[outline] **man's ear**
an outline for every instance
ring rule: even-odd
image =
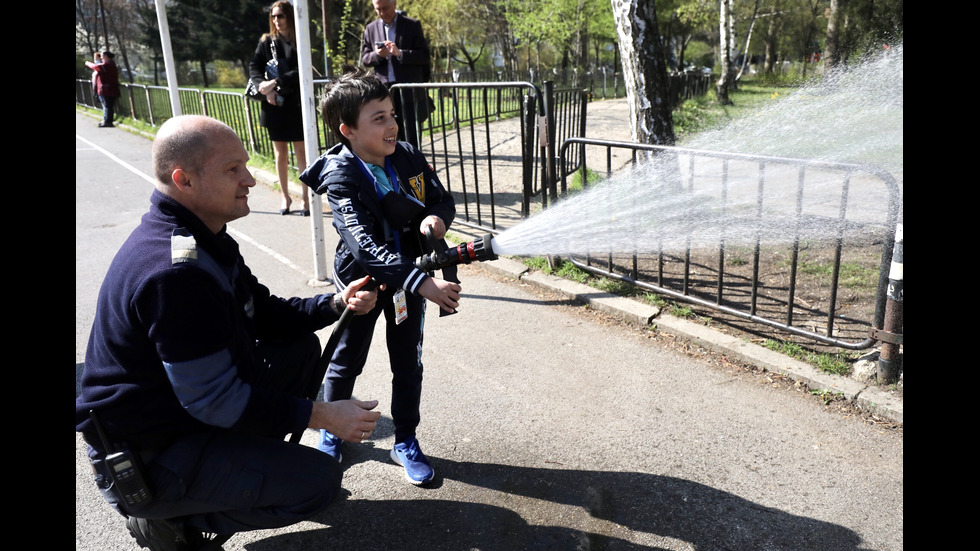
[[[177,168],[171,173],[171,179],[179,191],[186,191],[191,185],[191,180],[190,175],[185,169]]]

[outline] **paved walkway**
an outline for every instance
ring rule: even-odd
[[[225,546],[225,550],[404,549],[410,550],[615,549],[702,550],[706,549],[891,550],[903,548],[903,435],[828,410],[776,378],[768,384],[697,352],[700,346],[715,346],[722,335],[701,335],[702,328],[690,328],[691,346],[663,346],[683,330],[658,317],[656,333],[642,326],[649,313],[632,311],[615,298],[539,276],[519,275],[524,268],[505,260],[462,267],[464,296],[459,315],[441,318],[429,311],[425,356],[426,374],[420,439],[437,472],[436,482],[426,489],[410,486],[387,457],[394,438],[388,411],[390,383],[383,346],[374,351],[355,391],[359,398],[381,400],[382,421],[369,442],[345,449],[345,498],[312,520],[283,529],[237,534]],[[79,375],[99,284],[112,255],[145,210],[150,190],[149,141],[122,131],[96,128],[94,120],[76,114],[76,382]],[[309,287],[313,266],[309,218],[278,215],[278,193],[259,185],[250,194],[251,215],[229,226],[254,272],[279,296],[307,296],[320,290]],[[76,434],[76,550],[136,549],[120,518],[111,511],[94,488],[81,441]],[[591,306],[641,322],[640,326],[614,323],[562,295],[572,293]],[[730,353],[756,354],[745,343],[729,343]],[[785,368],[793,363],[772,357],[773,364]],[[303,442],[311,445],[315,434],[308,431]]]

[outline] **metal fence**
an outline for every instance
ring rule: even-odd
[[[711,253],[699,250],[643,252],[626,257],[597,253],[569,259],[586,270],[712,310],[719,316],[730,316],[844,349],[863,349],[874,345],[868,328],[881,328],[888,274],[900,197],[894,178],[873,168],[802,160],[726,154],[670,148],[686,168],[685,190],[722,194],[736,171],[771,188],[775,173],[782,173],[783,185],[798,186],[800,216],[811,216],[806,191],[813,177],[837,179],[842,205],[856,187],[879,186],[884,197],[879,219],[854,221],[850,212],[820,213],[821,217],[834,217],[841,227],[857,224],[874,229],[875,243],[853,243],[841,236],[836,242],[815,247],[800,235],[789,246],[769,247],[760,242],[747,251],[727,245],[722,238]],[[666,148],[584,138],[590,88],[557,87],[551,80],[539,86],[529,81],[466,82],[461,74],[450,81],[392,87],[396,102],[412,95],[431,98],[433,107],[419,127],[421,149],[457,201],[457,224],[496,233],[520,223],[539,207],[544,208],[568,194],[568,181],[577,173],[586,184],[592,170],[605,177],[640,164],[645,156]],[[272,146],[267,133],[258,126],[259,105],[236,93],[179,89],[183,112],[204,114],[219,119],[235,129],[252,152],[272,157]],[[157,125],[172,115],[167,88],[125,84],[117,113]],[[878,283],[871,291],[870,310],[856,311],[849,304],[855,291],[841,287],[841,270],[854,263],[867,264],[872,256]],[[76,103],[97,107],[89,80],[77,80]],[[317,112],[318,148],[321,152],[336,142]],[[814,276],[806,271],[816,254],[829,263],[828,276]],[[314,90],[318,98],[326,81],[315,81]],[[680,90],[703,86],[703,77]]]
[[[432,82],[486,82],[525,81],[534,83],[541,88],[545,82],[551,82],[557,87],[583,89],[587,91],[591,98],[600,99],[622,98],[626,96],[625,84],[622,73],[604,67],[596,70],[582,71],[575,69],[556,69],[537,71],[532,69],[520,71],[489,70],[481,71],[455,71],[451,73],[440,73],[432,75]],[[668,75],[671,106],[676,106],[679,102],[705,95],[711,91],[714,78],[711,73],[697,72],[673,72]]]
[[[594,171],[603,179],[623,170],[644,170],[646,158],[669,155],[676,171],[676,192],[715,203],[717,208],[732,210],[730,227],[720,227],[713,247],[660,248],[648,243],[630,255],[603,254],[601,250],[568,259],[580,268],[709,310],[716,318],[744,320],[819,343],[850,350],[864,350],[878,342],[872,335],[883,327],[889,271],[900,209],[900,188],[891,174],[871,166],[693,150],[610,141],[573,138],[564,142],[559,153],[559,167],[569,155],[580,156],[581,175]],[[778,240],[762,239],[762,228],[789,215],[792,220],[778,222],[783,233]],[[832,238],[812,236],[808,227],[831,228]],[[560,173],[560,193],[566,194],[572,171]],[[734,204],[738,201],[747,219],[737,223]],[[596,148],[602,153],[582,155],[574,148]],[[702,227],[696,230],[698,241],[706,238]],[[847,279],[846,272],[855,270],[859,277]],[[733,245],[735,232],[741,232],[738,246]],[[604,159],[589,166],[587,159]],[[652,179],[658,175],[640,173]],[[629,159],[623,164],[624,151]]]
[[[543,89],[530,82],[434,82],[425,84],[397,85],[392,88],[394,101],[423,105],[424,101],[405,101],[410,96],[431,98],[432,109],[419,127],[420,147],[459,203],[457,222],[489,232],[512,225],[529,214],[534,202],[545,204],[556,196],[553,163],[558,139],[583,134],[589,93],[583,89],[557,89],[548,81]],[[225,122],[235,130],[252,153],[272,157],[273,148],[267,132],[259,127],[260,106],[242,94],[185,88],[179,88],[182,111],[188,114],[203,114]],[[167,88],[123,83],[117,114],[157,125],[173,115]],[[336,142],[317,109],[317,148],[321,153]],[[76,103],[98,108],[89,81],[78,79],[76,83]],[[314,96],[319,98],[327,80],[314,81]]]

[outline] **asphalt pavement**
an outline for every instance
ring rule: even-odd
[[[692,323],[657,316],[657,332],[646,325],[656,311],[555,279],[524,273],[521,263],[507,259],[461,267],[463,294],[459,315],[441,318],[430,308],[423,359],[426,373],[419,438],[436,471],[436,481],[427,487],[410,486],[387,456],[394,440],[388,411],[390,380],[380,324],[370,359],[354,390],[357,398],[381,400],[382,421],[368,442],[345,447],[345,496],[319,516],[288,528],[237,534],[223,547],[227,550],[331,549],[370,550],[654,549],[659,550],[894,550],[903,548],[903,433],[826,407],[780,381],[768,382],[713,357],[684,350],[713,349],[805,383],[839,390],[901,423],[901,400],[842,378],[829,378],[791,360]],[[120,129],[99,129],[96,120],[76,113],[76,386],[81,372],[98,289],[110,259],[146,209],[151,190],[150,140]],[[251,215],[228,225],[254,273],[279,296],[307,296],[330,289],[314,283],[311,218],[280,216],[278,192],[259,184],[250,192]],[[117,514],[108,507],[94,487],[82,440],[76,435],[76,551],[138,549]],[[327,220],[326,251],[332,251],[336,238]],[[315,434],[308,430],[302,442],[312,445]]]

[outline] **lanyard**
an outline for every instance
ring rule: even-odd
[[[359,162],[358,164],[365,176],[373,183],[380,203],[384,196],[389,191],[381,185],[374,173],[367,166],[365,162],[355,155]],[[390,158],[385,157],[385,171],[388,177],[392,192],[396,194],[400,194],[400,187],[398,181],[397,175],[394,170],[393,165]],[[396,231],[391,231],[387,220],[382,217],[386,234],[390,232],[393,236],[396,250],[401,254],[400,237],[400,230]]]

